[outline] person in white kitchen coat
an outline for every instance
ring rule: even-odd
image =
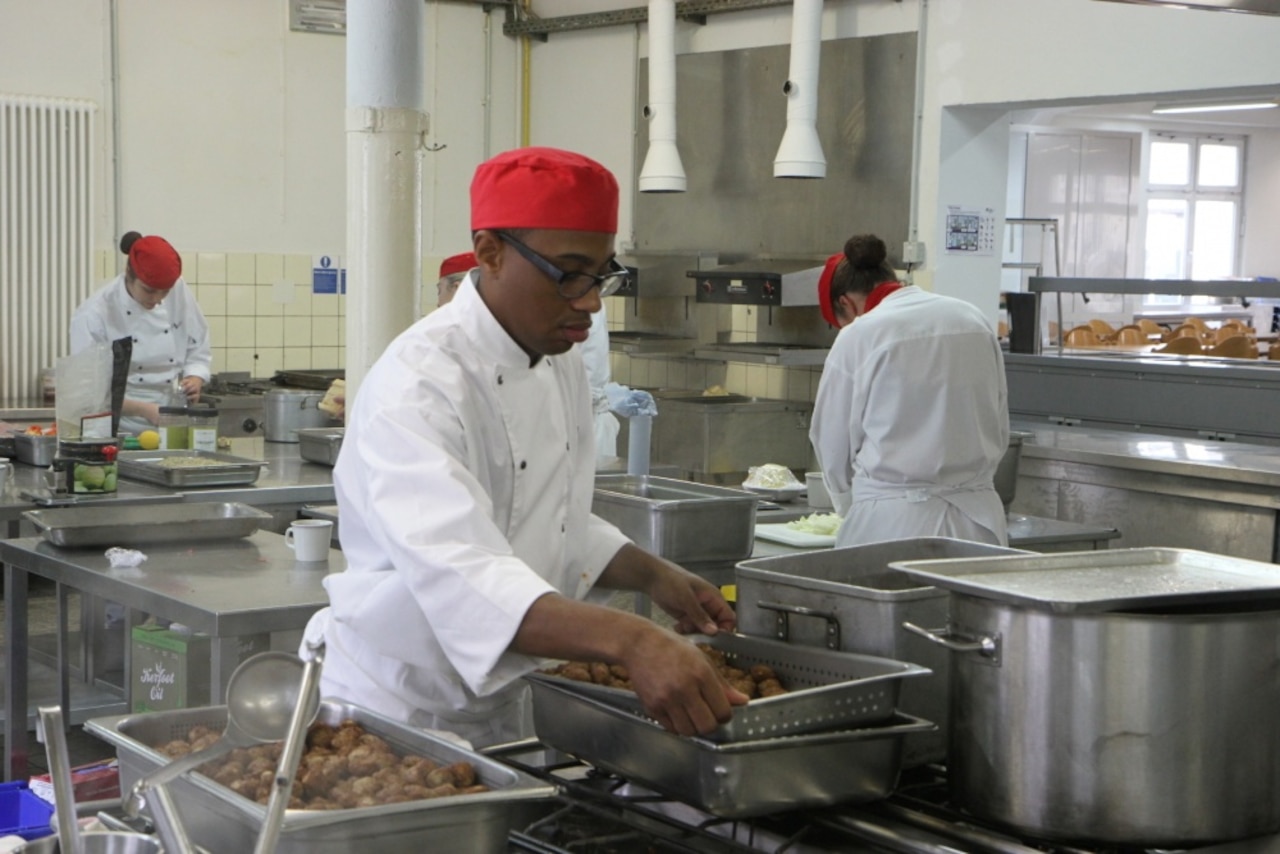
[[[306,642],[325,641],[324,695],[343,697],[411,725],[454,732],[480,746],[526,736],[528,696],[520,677],[552,658],[602,661],[625,666],[644,706],[666,727],[685,734],[706,733],[731,716],[731,705],[747,699],[722,681],[696,647],[647,619],[602,605],[611,589],[643,591],[675,618],[678,630],[713,632],[735,626],[734,614],[712,584],[634,546],[615,527],[592,515],[594,451],[591,397],[579,345],[587,340],[591,316],[626,274],[613,258],[619,189],[612,173],[590,159],[558,149],[525,147],[499,155],[478,166],[471,187],[471,225],[478,266],[467,275],[453,301],[419,321],[393,341],[367,374],[348,410],[343,449],[333,472],[347,569],[324,579],[331,603],[309,622]]]
[[[842,520],[835,545],[844,546],[919,536],[940,536],[1007,545],[1006,516],[992,479],[1009,439],[1006,378],[999,343],[984,314],[969,303],[902,284],[887,261],[886,244],[875,235],[857,235],[847,241],[844,253],[829,259],[819,284],[819,302],[826,320],[841,329],[826,360],[814,408],[810,434],[824,480]]]
[[[108,344],[123,337],[132,337],[132,351],[120,425],[121,431],[136,434],[159,423],[159,406],[168,403],[176,380],[189,403],[198,402],[204,384],[210,379],[212,354],[209,326],[189,288],[181,276],[181,257],[164,238],[129,232],[121,237],[120,250],[128,257],[125,272],[80,304],[73,312],[70,329],[71,353],[79,353],[96,343]]]

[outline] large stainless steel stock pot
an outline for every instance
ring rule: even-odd
[[[1104,567],[1092,553],[986,559],[986,570],[971,560],[894,564],[899,569],[933,566],[917,576],[953,590],[948,628],[915,630],[952,649],[949,779],[954,802],[973,813],[1040,836],[1150,847],[1175,847],[1280,832],[1280,599],[1273,587],[1280,584],[1280,567],[1175,550],[1139,549],[1111,552]],[[947,579],[944,564],[969,564]]]

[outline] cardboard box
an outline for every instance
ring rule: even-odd
[[[71,770],[74,798],[78,804],[93,801],[115,799],[120,797],[119,772],[118,762],[115,758],[75,767]],[[55,804],[53,786],[49,774],[42,774],[31,777],[29,781],[31,792],[50,804]]]
[[[210,637],[153,625],[140,625],[133,628],[131,648],[131,663],[130,708],[134,713],[198,707],[210,705]],[[270,649],[269,632],[238,637],[236,664],[253,655]]]

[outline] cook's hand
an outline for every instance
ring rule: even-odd
[[[698,633],[712,635],[720,631],[733,631],[736,627],[736,615],[716,587],[702,578],[669,563],[668,571],[660,574],[650,587],[649,594],[653,601],[675,620],[675,630],[683,634]]]
[[[725,683],[701,651],[693,644],[663,631],[656,631],[648,634],[634,646],[624,660],[634,689],[641,700],[647,713],[665,728],[686,736],[708,734],[732,717],[732,706],[748,703],[748,697]]]
[[[181,381],[181,387],[187,398],[190,403],[199,403],[204,382],[202,378],[195,376],[186,376]]]

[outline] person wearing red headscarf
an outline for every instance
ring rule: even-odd
[[[712,584],[633,545],[618,529],[592,514],[595,459],[591,396],[580,349],[603,299],[623,283],[627,271],[613,258],[619,189],[612,173],[591,159],[571,152],[534,146],[503,153],[478,166],[471,185],[471,223],[475,260],[452,302],[419,321],[393,341],[367,374],[347,411],[346,434],[333,475],[347,569],[324,579],[331,603],[309,622],[305,643],[325,641],[324,694],[345,697],[408,724],[453,732],[481,746],[530,735],[527,690],[521,677],[551,658],[598,661],[625,667],[645,708],[668,728],[685,734],[708,733],[731,716],[731,705],[748,699],[722,681],[696,647],[649,620],[605,606],[612,590],[643,592],[673,617],[679,631],[712,633],[735,626],[733,612]]]
[[[940,536],[1007,545],[1006,516],[992,479],[1009,440],[1006,378],[998,340],[986,317],[972,304],[903,284],[887,261],[886,244],[875,235],[857,235],[847,241],[844,252],[829,259],[819,284],[819,302],[826,320],[841,329],[824,364],[809,435],[835,508],[844,518],[837,533],[837,547],[913,537]]]
[[[466,252],[449,257],[442,262],[439,272],[439,278],[437,284],[437,307],[448,304],[453,298],[461,282],[468,272],[478,264],[474,252]]]
[[[121,238],[120,249],[127,257],[126,271],[78,306],[72,316],[70,329],[71,353],[79,353],[96,343],[110,343],[125,336],[133,339],[128,379],[120,424],[122,431],[136,434],[159,423],[159,407],[168,402],[175,380],[190,403],[198,402],[204,384],[210,379],[212,355],[209,326],[194,297],[182,277],[181,257],[164,238],[130,231]]]

